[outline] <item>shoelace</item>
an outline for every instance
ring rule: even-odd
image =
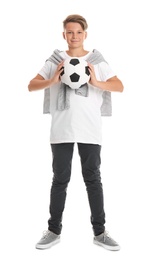
[[[111,237],[110,238],[109,232],[105,231],[104,233],[103,240],[104,238],[104,243],[107,237],[110,241],[111,240],[116,243]]]
[[[108,232],[106,231],[105,230],[103,238],[105,243],[106,238],[110,239],[111,240],[112,240],[111,237],[110,237]]]
[[[42,239],[48,238],[46,237],[49,235],[50,231],[49,230],[45,230],[44,232],[43,230],[43,235]]]

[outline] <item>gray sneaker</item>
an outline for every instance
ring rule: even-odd
[[[106,249],[114,251],[120,250],[120,246],[112,239],[106,231],[105,232],[99,235],[94,237],[94,244],[104,247]]]
[[[48,230],[43,232],[43,236],[40,240],[36,245],[36,249],[45,249],[49,248],[54,245],[58,243],[59,241],[60,243],[60,236]]]

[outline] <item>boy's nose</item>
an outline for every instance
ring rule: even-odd
[[[73,33],[73,38],[75,39],[76,38],[76,34]]]

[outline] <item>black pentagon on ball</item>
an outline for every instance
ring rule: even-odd
[[[80,77],[77,73],[74,73],[70,75],[71,82],[78,82]]]
[[[75,66],[81,62],[79,60],[74,58],[75,59],[71,59],[70,62],[70,64]]]
[[[87,65],[85,68],[85,72],[89,77],[90,73],[88,68],[89,68]]]

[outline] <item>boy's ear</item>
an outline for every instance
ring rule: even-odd
[[[62,35],[63,33],[63,38],[66,39],[65,37],[65,33],[63,31]]]

